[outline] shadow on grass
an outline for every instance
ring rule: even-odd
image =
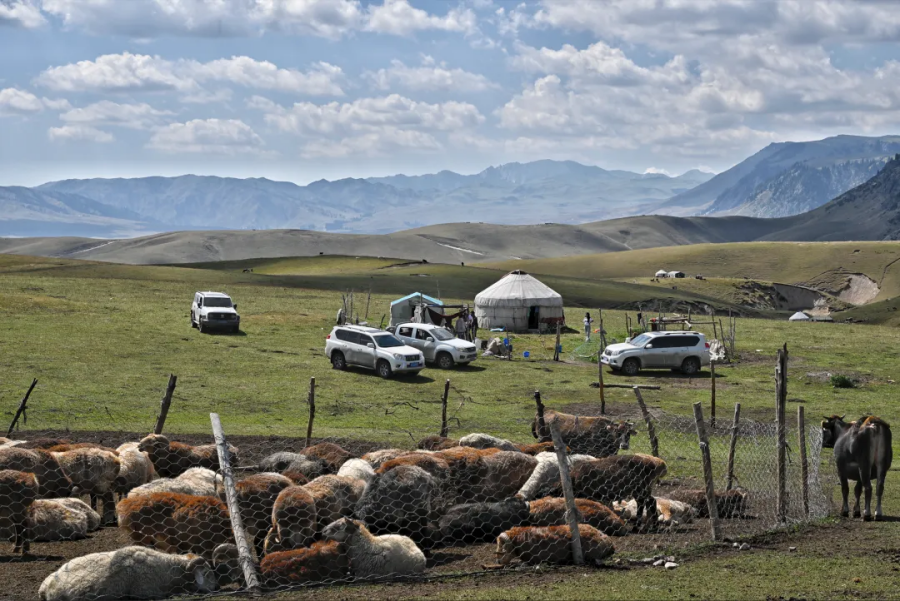
[[[693,379],[704,380],[711,380],[711,373],[708,371],[702,371],[693,375],[687,375],[677,371],[653,370],[643,370],[633,376],[628,376],[619,370],[618,372],[609,370],[604,372],[617,378],[625,378],[629,377],[643,379],[678,379],[689,380]],[[716,380],[723,380],[729,377],[720,373],[716,373]]]

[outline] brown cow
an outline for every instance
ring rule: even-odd
[[[856,480],[854,517],[860,517],[860,498],[862,490],[865,489],[865,510],[862,516],[865,521],[872,520],[871,507],[872,488],[870,480],[876,479],[876,504],[875,519],[879,520],[883,517],[882,504],[885,477],[892,464],[892,437],[890,427],[886,422],[875,416],[863,416],[859,420],[849,423],[844,422],[844,416],[835,416],[826,417],[822,423],[823,447],[834,449],[834,456],[841,485],[843,501],[841,515],[849,518],[849,487],[848,480]]]
[[[549,425],[556,418],[562,439],[573,453],[588,454],[599,458],[618,454],[618,450],[628,450],[630,445],[630,437],[637,434],[632,423],[625,421],[616,422],[605,417],[590,417],[567,414],[547,409],[544,413],[544,428],[540,429],[538,416],[532,421],[532,435],[540,441],[545,442],[549,440]]]

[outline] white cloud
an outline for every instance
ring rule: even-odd
[[[0,90],[0,115],[26,115],[38,113],[46,109],[55,110],[65,110],[71,106],[66,99],[56,99],[40,98],[29,92],[15,88],[7,88]]]
[[[370,133],[359,136],[348,137],[336,140],[324,139],[315,140],[306,144],[301,151],[301,156],[305,158],[343,158],[351,156],[382,156],[390,153],[408,151],[438,151],[442,149],[442,145],[430,134],[424,132],[400,129],[393,127],[386,127],[376,133]]]
[[[196,119],[183,123],[174,123],[158,129],[151,138],[147,146],[152,149],[170,153],[203,153],[229,155],[244,154],[259,154],[263,152],[264,141],[246,124],[240,120]]]
[[[48,135],[51,141],[63,142],[76,141],[84,141],[98,143],[108,143],[113,141],[114,137],[109,133],[90,126],[82,125],[66,125],[61,127],[49,128]]]
[[[407,0],[384,0],[383,5],[373,5],[369,7],[368,18],[365,26],[366,30],[380,33],[406,36],[418,31],[429,30],[440,30],[473,34],[477,29],[477,17],[471,9],[465,8],[454,8],[450,10],[443,16],[433,15],[424,10],[412,7]]]
[[[104,55],[93,61],[87,60],[47,69],[36,78],[36,83],[55,90],[79,92],[131,92],[178,91],[194,97],[204,91],[201,84],[208,82],[224,83],[259,89],[268,89],[310,95],[343,95],[340,83],[344,77],[340,68],[326,63],[318,63],[308,72],[279,68],[269,61],[258,61],[245,56],[236,56],[229,59],[219,59],[205,63],[183,59],[172,61],[156,56],[131,54],[127,53]]]
[[[665,175],[671,177],[676,177],[672,173],[667,170],[663,168],[651,167],[647,167],[643,173],[646,174],[658,174]]]
[[[28,29],[32,29],[40,27],[44,25],[46,21],[35,1],[31,0],[0,0],[0,26],[6,25]]]
[[[399,60],[393,60],[389,69],[380,69],[376,72],[369,71],[364,73],[363,77],[369,81],[375,87],[382,90],[389,90],[397,87],[417,91],[468,92],[477,92],[499,87],[481,74],[476,74],[457,68],[449,69],[445,63],[436,64],[431,56],[424,56],[421,67],[409,67]]]
[[[80,108],[74,108],[60,115],[60,119],[67,123],[89,125],[112,125],[135,129],[148,129],[158,125],[175,113],[155,109],[146,103],[134,104],[121,104],[105,100]]]

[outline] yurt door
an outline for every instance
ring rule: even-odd
[[[529,308],[528,329],[533,330],[539,329],[540,318],[539,313],[539,307],[533,306]]]

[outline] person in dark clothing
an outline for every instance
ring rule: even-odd
[[[478,322],[477,317],[473,311],[472,316],[471,328],[472,332],[472,339],[473,343],[477,336],[478,326]]]

